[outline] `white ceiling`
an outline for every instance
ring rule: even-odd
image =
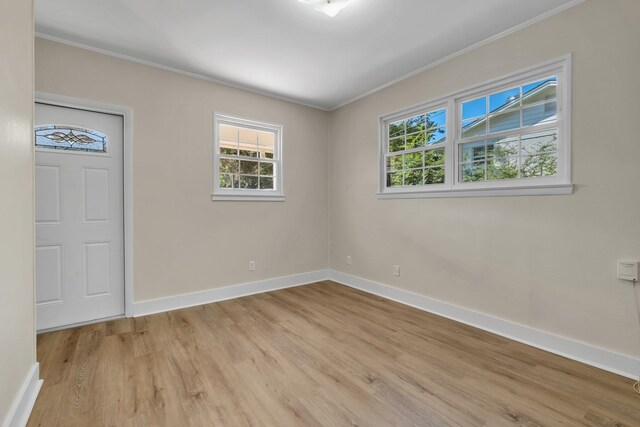
[[[354,0],[337,16],[332,18],[297,0],[35,0],[36,31],[39,35],[117,54],[195,74],[210,79],[330,110],[417,70],[505,31],[580,2],[575,0]]]

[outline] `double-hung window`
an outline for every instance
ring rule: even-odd
[[[445,182],[445,147],[447,132],[446,122],[447,114],[445,106],[436,105],[415,110],[410,113],[407,118],[405,113],[399,120],[390,121],[386,127],[388,137],[386,141],[387,145],[385,155],[385,183],[387,188],[435,186],[442,186]]]
[[[380,197],[439,197],[493,195],[568,194],[572,192],[570,162],[569,56],[547,64],[415,107],[385,116],[380,119],[381,144]]]
[[[215,114],[214,119],[214,155],[213,200],[285,200],[282,185],[282,126],[228,116]]]

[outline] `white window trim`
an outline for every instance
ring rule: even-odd
[[[379,136],[378,167],[379,171],[378,198],[383,199],[408,198],[433,198],[501,196],[548,195],[567,195],[573,193],[571,161],[571,53],[564,56],[542,64],[512,73],[508,75],[423,103],[388,114],[379,117]],[[561,143],[558,149],[558,175],[551,177],[545,177],[464,183],[457,181],[459,164],[458,159],[459,130],[457,125],[462,102],[492,91],[498,91],[502,88],[506,89],[525,80],[533,79],[551,74],[558,75],[559,89],[557,97],[559,117],[553,128],[557,128]],[[447,139],[445,145],[445,184],[397,187],[390,188],[386,187],[386,163],[387,123],[437,107],[447,106]],[[531,132],[541,128],[533,125]],[[483,139],[494,135],[483,135]]]
[[[282,145],[283,128],[281,125],[271,124],[219,113],[214,113],[213,128],[213,177],[212,200],[217,201],[285,201],[285,196],[283,186],[283,169],[282,164],[283,160]],[[219,150],[219,124],[228,124],[234,126],[241,126],[251,128],[258,130],[274,132],[275,136],[274,156],[275,186],[275,190],[263,190],[235,189],[220,188],[220,182],[219,161],[220,157]]]

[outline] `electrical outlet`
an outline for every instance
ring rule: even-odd
[[[398,265],[394,265],[394,276],[400,276],[400,266]]]
[[[256,268],[255,261],[250,261],[249,264],[249,271],[255,271]]]
[[[346,259],[346,263],[349,265],[353,264],[352,263],[352,259],[350,255],[347,255]]]

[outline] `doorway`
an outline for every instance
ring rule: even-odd
[[[36,261],[36,285],[37,329],[41,331],[117,317],[125,315],[125,232],[124,207],[124,115],[38,101],[35,108]]]

